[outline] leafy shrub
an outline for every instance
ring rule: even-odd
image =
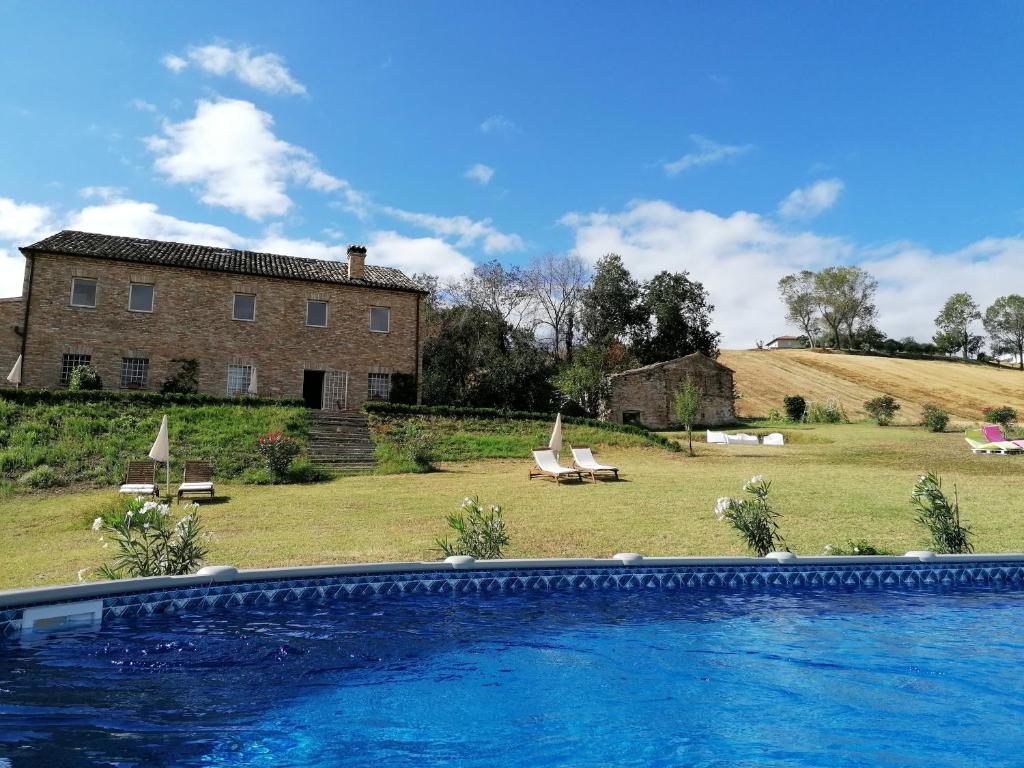
[[[786,416],[789,421],[798,422],[803,421],[806,411],[807,404],[804,397],[797,395],[791,395],[784,398],[783,403]]]
[[[844,423],[848,422],[848,417],[841,403],[838,399],[834,397],[823,403],[821,402],[812,402],[808,407],[805,414],[805,421],[808,423],[831,424]]]
[[[164,394],[189,394],[198,392],[198,383],[199,361],[194,358],[175,358],[170,361],[178,364],[178,369],[167,378],[161,386],[160,392]]]
[[[412,415],[435,416],[455,418],[493,419],[540,421],[554,421],[555,417],[554,413],[443,405],[414,405],[383,401],[371,401],[364,404],[364,412],[376,415]],[[653,444],[673,452],[678,452],[682,450],[676,442],[642,427],[597,419],[563,415],[563,424],[589,426],[623,434],[635,435]]]
[[[117,550],[112,562],[103,564],[97,571],[101,576],[110,579],[167,575],[183,575],[193,573],[200,568],[207,553],[208,535],[203,532],[196,503],[181,505],[185,515],[176,521],[171,517],[169,504],[137,498],[124,500],[122,507],[112,520],[106,522],[102,516],[95,518],[92,529],[104,533],[102,539],[109,538]]]
[[[279,399],[251,397],[233,397],[195,393],[189,394],[128,390],[78,390],[12,389],[0,389],[0,402],[8,402],[26,406],[93,403],[111,403],[121,405],[176,405],[195,406],[228,404],[246,407],[262,407],[273,406],[304,407],[304,401],[295,398]]]
[[[272,432],[263,435],[257,440],[256,448],[267,469],[278,482],[286,480],[290,465],[301,450],[294,440],[280,432]]]
[[[287,472],[287,482],[297,484],[306,484],[322,482],[333,478],[333,473],[329,470],[323,467],[315,465],[308,459],[300,458],[293,461]]]
[[[718,521],[727,520],[740,533],[748,547],[758,556],[763,556],[777,550],[785,544],[777,523],[779,517],[768,501],[771,483],[758,474],[744,484],[743,491],[752,495],[753,499],[735,499],[728,497],[719,498],[715,506],[715,514]]]
[[[404,404],[415,404],[417,397],[417,378],[415,374],[403,373],[393,373],[391,376],[391,382],[390,401],[395,403]]]
[[[388,423],[378,430],[378,435],[383,439],[377,448],[377,455],[383,471],[390,472],[411,472],[418,473],[429,472],[434,469],[433,463],[438,443],[430,431],[412,422],[401,424]]]
[[[879,426],[888,426],[892,421],[895,415],[901,408],[900,404],[893,398],[887,394],[867,401],[864,404],[865,411],[874,418]]]
[[[928,431],[935,432],[943,432],[948,424],[950,418],[948,413],[937,405],[928,403],[924,405],[922,409],[922,424]]]
[[[766,417],[769,422],[778,422],[782,421],[782,416],[779,410],[775,408],[770,408]]]
[[[450,514],[447,518],[447,525],[456,534],[453,542],[446,537],[437,539],[437,547],[445,557],[461,555],[468,555],[478,559],[496,559],[502,557],[502,548],[508,545],[509,541],[500,505],[491,505],[487,512],[480,504],[477,496],[465,498],[458,512]]]
[[[887,555],[896,554],[891,551],[877,547],[865,540],[854,540],[848,539],[844,545],[838,546],[826,545],[824,552],[827,555],[840,556],[864,556]]]
[[[73,392],[102,390],[103,386],[101,377],[95,369],[89,365],[80,365],[73,369],[68,380],[67,386],[68,390]]]
[[[970,529],[961,525],[957,491],[954,485],[952,502],[941,489],[941,479],[932,472],[919,477],[912,493],[911,500],[918,513],[916,521],[928,528],[931,539],[930,546],[935,552],[945,554],[963,554],[973,552],[973,546],[970,541],[971,533]]]
[[[60,484],[58,475],[53,468],[47,465],[43,464],[27,472],[20,477],[18,481],[20,484],[34,489],[43,489],[52,487]]]
[[[275,483],[275,478],[271,472],[265,467],[254,467],[246,470],[241,474],[239,479],[243,484],[250,485],[271,485]]]
[[[1014,408],[1007,406],[991,406],[984,409],[983,414],[986,420],[992,423],[1000,425],[1005,430],[1011,430],[1017,421],[1017,414]]]

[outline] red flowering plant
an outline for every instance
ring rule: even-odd
[[[263,435],[257,440],[256,447],[258,453],[270,472],[277,481],[285,477],[293,460],[298,454],[300,450],[298,445],[288,436],[280,432],[271,432]]]

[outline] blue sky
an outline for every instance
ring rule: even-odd
[[[0,58],[0,290],[9,295],[19,291],[22,264],[15,248],[63,226],[338,258],[348,242],[366,242],[370,261],[454,277],[485,258],[520,264],[541,253],[576,249],[588,261],[614,249],[641,278],[663,269],[687,269],[710,288],[727,346],[741,347],[786,331],[773,283],[787,271],[839,262],[863,264],[881,279],[880,326],[892,335],[931,336],[931,321],[945,296],[964,287],[984,304],[1000,294],[1024,290],[1019,268],[1024,251],[1022,7],[1018,4],[886,3],[292,3],[25,3],[0,1],[0,26],[7,31]]]

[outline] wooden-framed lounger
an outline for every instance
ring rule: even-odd
[[[210,498],[214,498],[215,491],[212,479],[212,467],[210,462],[204,461],[185,461],[183,481],[178,488],[176,497],[180,500],[185,494],[208,494]]]
[[[122,494],[147,495],[158,496],[159,490],[156,480],[157,463],[151,460],[130,461],[124,482],[120,486],[118,492]]]
[[[592,478],[596,479],[598,473],[612,473],[615,480],[618,480],[619,469],[615,466],[602,464],[596,461],[591,450],[588,446],[583,445],[581,446],[572,446],[571,450],[573,457],[573,467],[583,472],[590,473]]]
[[[537,448],[532,453],[536,465],[529,471],[529,479],[536,477],[550,477],[556,480],[556,484],[560,484],[561,480],[575,478],[582,482],[584,474],[588,474],[595,480],[593,473],[588,471],[565,467],[559,464],[553,451],[548,448]]]

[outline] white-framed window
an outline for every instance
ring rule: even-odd
[[[373,332],[388,333],[390,330],[390,308],[386,307],[371,307],[370,314],[370,330]]]
[[[85,354],[63,354],[61,363],[60,382],[60,386],[66,386],[74,369],[81,366],[87,366],[91,365],[91,355]]]
[[[390,396],[391,380],[390,374],[386,373],[368,373],[368,399],[373,400],[388,400]]]
[[[256,296],[253,294],[235,293],[233,299],[232,319],[237,320],[250,321],[254,321],[255,317],[255,306]]]
[[[247,393],[250,385],[253,367],[250,365],[228,365],[227,390],[227,395],[238,395]]]
[[[316,327],[326,327],[328,323],[328,301],[308,300],[306,310],[306,325]]]
[[[97,279],[76,277],[72,279],[71,299],[70,300],[71,306],[77,307],[96,308],[97,286]]]
[[[145,389],[148,377],[149,358],[133,358],[123,357],[122,362],[121,378],[120,387],[123,389]]]
[[[154,286],[150,284],[135,283],[131,283],[129,293],[129,310],[135,312],[150,313],[154,311]]]

